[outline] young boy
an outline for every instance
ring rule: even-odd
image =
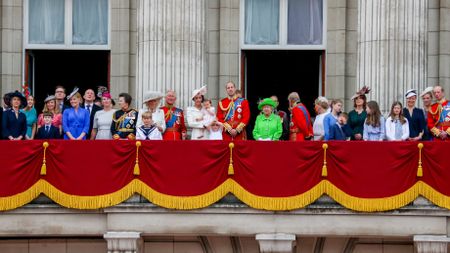
[[[207,128],[209,131],[209,140],[222,140],[222,135],[223,127],[222,123],[221,123],[215,119],[207,126]]]
[[[156,125],[157,124],[153,124],[152,116],[151,112],[147,111],[142,114],[142,117],[143,125],[137,127],[136,132],[136,139],[139,140],[162,140],[162,136]]]
[[[40,127],[37,132],[35,138],[36,139],[58,139],[61,137],[60,132],[58,128],[52,125],[53,116],[53,112],[44,112],[43,115],[44,126]]]
[[[343,112],[339,114],[338,119],[338,120],[335,125],[332,125],[330,129],[330,133],[329,140],[341,140],[343,141],[348,140],[349,136],[350,138],[352,134],[351,128],[347,125],[348,118],[348,114],[344,112]]]

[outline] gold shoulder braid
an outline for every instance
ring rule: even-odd
[[[230,109],[231,104],[233,101],[230,102],[227,108],[224,108],[222,104],[222,101],[219,101],[219,106],[221,110],[226,111]]]

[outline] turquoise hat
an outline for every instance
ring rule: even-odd
[[[271,98],[266,98],[264,99],[259,103],[258,108],[260,110],[262,110],[262,107],[266,105],[269,105],[273,107],[274,108],[276,108],[277,105],[276,104]]]

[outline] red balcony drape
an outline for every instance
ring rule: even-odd
[[[0,142],[0,210],[9,210],[27,204],[40,194],[44,194],[64,207],[82,209],[96,209],[119,204],[137,192],[158,206],[177,209],[192,209],[206,207],[216,202],[230,192],[250,207],[269,210],[289,210],[306,207],[325,193],[347,208],[359,211],[382,211],[396,209],[408,204],[421,194],[438,206],[450,209],[450,160],[445,158],[445,150],[449,148],[450,144],[442,142],[423,142],[423,149],[419,149],[417,142],[328,142],[326,150],[322,142],[265,142],[243,141],[234,143],[234,147],[230,148],[229,143],[220,141],[142,141],[138,148],[135,141],[69,141],[56,140],[49,141],[45,153],[45,171],[43,171],[44,149],[42,141]]]

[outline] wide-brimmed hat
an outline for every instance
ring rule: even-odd
[[[414,97],[412,96],[417,96],[417,90],[415,89],[410,89],[406,91],[405,96],[407,98]]]
[[[364,86],[357,92],[356,92],[354,96],[352,96],[351,100],[354,100],[360,96],[364,96],[370,92],[371,90],[368,86]]]
[[[262,100],[258,105],[258,109],[261,110],[262,110],[263,106],[268,105],[274,107],[272,108],[276,108],[276,103],[270,98],[266,98]]]
[[[44,103],[48,103],[47,102],[52,100],[56,100],[56,97],[54,95],[50,95],[45,98]]]
[[[75,87],[73,91],[67,96],[67,100],[70,100],[72,96],[73,97],[77,92],[78,94],[79,88],[78,87]]]
[[[9,93],[8,94],[9,100],[7,101],[5,101],[5,103],[8,107],[12,107],[11,102],[13,97],[18,97],[21,101],[20,109],[21,108],[23,108],[27,106],[27,100],[24,95],[20,92],[16,90],[16,91]]]
[[[432,95],[433,91],[433,87],[430,86],[430,87],[425,88],[421,94],[420,93],[420,97],[422,97],[428,93],[431,93]]]
[[[199,94],[204,96],[207,92],[207,90],[206,85],[202,86],[201,88],[197,89],[192,92],[192,96],[191,99],[194,99],[195,96]]]
[[[155,91],[147,91],[144,95],[143,99],[143,103],[147,103],[148,101],[161,99],[163,98],[163,94],[159,92]]]

